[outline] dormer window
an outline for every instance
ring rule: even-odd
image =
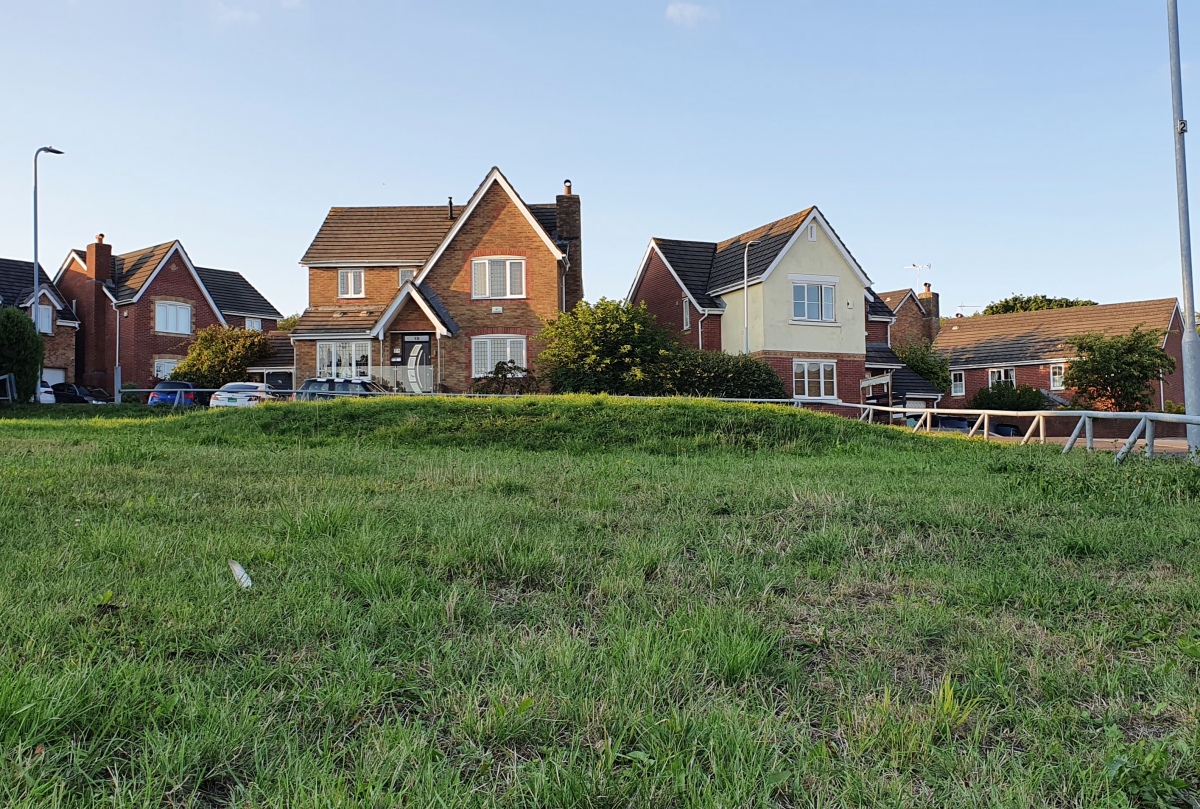
[[[525,262],[524,258],[490,257],[472,260],[472,297],[477,299],[512,298],[525,298]]]
[[[360,269],[338,270],[338,298],[360,298],[365,296],[364,287],[364,271]]]

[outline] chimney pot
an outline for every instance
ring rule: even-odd
[[[572,195],[572,183],[570,179],[564,180],[564,195],[568,196]]]
[[[103,244],[105,236],[101,233],[96,235],[95,239],[97,244]]]
[[[448,219],[453,220],[454,218],[454,209],[453,198],[451,195],[448,199]]]
[[[931,290],[931,283],[927,282],[924,285],[925,290],[928,294]]]

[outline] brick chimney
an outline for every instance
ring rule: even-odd
[[[88,245],[86,251],[85,292],[79,296],[77,306],[82,328],[79,340],[82,344],[83,350],[77,361],[77,368],[83,384],[107,388],[111,386],[110,337],[107,325],[110,320],[116,323],[116,313],[112,311],[109,299],[103,285],[113,277],[112,247],[104,242],[104,234],[98,234],[94,243]]]
[[[926,312],[922,330],[926,339],[932,342],[937,337],[940,330],[940,295],[932,291],[930,283],[924,283],[924,291],[916,296]]]
[[[581,245],[581,218],[580,197],[572,193],[572,184],[570,180],[565,180],[563,194],[556,197],[556,233],[561,247],[566,254],[568,266],[563,279],[564,295],[563,302],[564,310],[569,311],[583,298],[583,263]]]

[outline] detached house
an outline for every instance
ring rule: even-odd
[[[465,205],[409,206],[332,208],[301,261],[308,273],[309,304],[292,333],[297,381],[306,377],[370,377],[389,387],[418,392],[470,390],[473,380],[491,372],[499,362],[511,361],[529,368],[540,349],[535,338],[547,321],[573,306],[583,298],[580,201],[568,180],[553,204],[527,204],[498,169],[492,169]]]
[[[43,379],[50,384],[76,381],[76,337],[80,324],[70,304],[40,266],[37,327],[44,339]],[[29,316],[33,301],[33,262],[0,259],[0,307],[16,307]]]
[[[676,331],[685,345],[704,350],[747,353],[768,363],[782,377],[786,391],[806,407],[858,415],[857,405],[869,400],[918,407],[936,403],[941,393],[902,365],[890,348],[890,329],[897,317],[871,289],[871,281],[820,211],[813,207],[720,242],[709,242],[654,238],[649,243],[626,300],[632,303],[644,302],[660,323]]]
[[[119,366],[121,382],[145,388],[168,376],[187,353],[197,331],[216,324],[271,331],[282,316],[239,272],[196,267],[179,240],[116,255],[101,233],[85,250],[71,250],[54,280],[63,297],[70,300],[81,324],[76,349],[78,357],[77,383],[111,390],[116,386],[114,377]]]
[[[952,384],[950,395],[941,404],[947,408],[966,408],[977,392],[998,382],[1031,386],[1067,402],[1075,393],[1064,384],[1065,373],[1075,352],[1066,342],[1068,338],[1094,332],[1111,336],[1130,333],[1136,327],[1163,334],[1161,347],[1176,360],[1176,370],[1154,384],[1156,399],[1160,407],[1168,400],[1183,403],[1182,364],[1182,333],[1184,321],[1177,299],[1164,299],[995,315],[962,316],[946,321],[933,345],[949,358]]]

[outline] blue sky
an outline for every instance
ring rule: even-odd
[[[917,284],[906,264],[933,264],[924,277],[942,293],[943,314],[1019,292],[1089,297],[1102,302],[1177,295],[1180,287],[1164,3],[1155,2],[791,2],[628,0],[386,2],[306,0],[8,0],[0,6],[0,76],[0,257],[27,258],[31,255],[30,158],[37,145],[53,144],[68,154],[42,159],[42,254],[49,269],[101,231],[118,252],[178,238],[198,264],[242,270],[285,312],[303,308],[307,284],[297,263],[330,205],[444,204],[447,195],[464,202],[492,165],[499,165],[528,202],[550,201],[569,177],[583,200],[586,296],[623,297],[650,235],[717,240],[817,203],[881,290]],[[1200,50],[1200,14],[1185,0],[1181,10],[1186,108],[1200,121],[1200,95],[1187,95],[1200,77],[1188,69]],[[1200,143],[1194,141],[1193,177],[1200,177]]]

